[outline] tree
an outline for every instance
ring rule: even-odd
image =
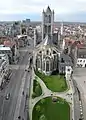
[[[65,85],[61,84],[61,88],[64,88],[64,86]]]
[[[40,93],[39,86],[38,84],[35,88],[35,92],[37,95],[37,97]]]
[[[46,99],[41,99],[41,104],[44,104],[45,100]]]
[[[41,108],[40,109],[40,105],[37,105],[36,107],[36,111],[39,112],[40,112]]]
[[[40,116],[39,120],[47,120],[44,114]]]
[[[36,97],[36,93],[34,92],[33,91],[32,98],[35,98]]]

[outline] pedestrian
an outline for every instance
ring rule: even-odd
[[[18,116],[18,119],[21,119],[21,116]]]
[[[85,81],[84,82],[85,84]]]
[[[24,91],[22,93],[24,96]]]

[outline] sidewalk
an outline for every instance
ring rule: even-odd
[[[32,120],[32,100],[33,88],[33,81],[35,77],[34,71],[32,67],[32,77],[31,79],[30,77],[31,81],[30,93],[29,98],[29,116],[30,120]]]

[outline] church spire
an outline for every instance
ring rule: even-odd
[[[51,12],[51,10],[49,6],[48,6],[46,10],[46,12]]]
[[[61,35],[63,35],[63,21],[61,24]]]

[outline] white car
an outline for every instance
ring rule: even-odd
[[[7,93],[5,97],[7,101],[10,97],[10,93],[9,93],[8,94]]]

